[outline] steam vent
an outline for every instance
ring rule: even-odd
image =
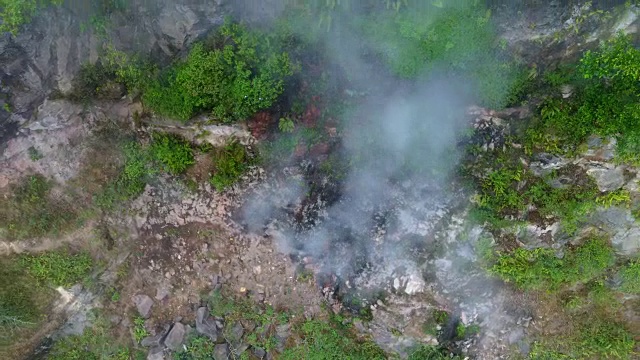
[[[640,359],[640,0],[0,0],[0,360],[507,360]]]

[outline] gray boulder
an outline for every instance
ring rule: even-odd
[[[587,174],[592,177],[593,177],[600,191],[613,191],[622,188],[625,184],[624,171],[624,167],[619,166],[612,169],[594,168],[587,170]]]
[[[196,331],[200,334],[206,336],[213,341],[217,341],[218,336],[218,332],[215,321],[209,314],[207,307],[201,307],[197,310],[196,317]]]
[[[145,295],[137,295],[133,297],[133,301],[139,314],[145,319],[149,317],[150,316],[151,308],[152,307],[154,303],[152,299],[149,296]]]
[[[177,322],[172,327],[164,341],[165,346],[170,349],[174,351],[178,350],[184,342],[186,330],[185,326],[181,322]]]
[[[214,347],[213,356],[214,360],[228,360],[230,354],[229,349],[227,344],[226,343],[224,344],[219,344]]]

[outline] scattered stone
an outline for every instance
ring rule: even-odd
[[[161,345],[162,336],[161,335],[158,335],[154,336],[149,336],[142,339],[140,343],[141,346],[151,348],[156,347]]]
[[[229,356],[229,350],[228,346],[225,342],[224,344],[219,344],[214,347],[213,356],[214,360],[228,360]]]
[[[259,347],[254,347],[253,350],[253,355],[258,358],[261,359],[265,358],[265,357],[267,354],[265,350]]]
[[[231,328],[230,335],[229,333],[230,340],[236,342],[240,340],[244,334],[244,329],[241,323],[238,321],[233,324]]]
[[[196,331],[200,334],[206,336],[213,341],[217,341],[218,333],[216,323],[214,319],[210,317],[207,307],[201,307],[197,310],[196,317]]]
[[[178,350],[180,348],[184,341],[186,330],[183,324],[178,322],[174,324],[164,341],[165,346],[170,349],[174,351]]]
[[[142,317],[146,319],[150,316],[151,307],[152,307],[154,303],[152,299],[149,296],[145,295],[137,295],[135,296],[134,296],[133,300],[138,312]]]
[[[158,289],[157,287],[155,299],[159,301],[161,301],[165,299],[169,294],[169,290],[165,287],[159,287]]]
[[[518,327],[510,332],[508,336],[508,343],[512,345],[518,342],[524,338],[524,331],[522,328]]]
[[[164,350],[162,346],[156,346],[158,347],[153,347],[149,352],[147,358],[147,360],[164,360]]]

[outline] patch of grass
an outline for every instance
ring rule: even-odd
[[[150,160],[148,152],[141,145],[134,141],[130,141],[124,145],[123,151],[125,160],[122,170],[116,179],[107,184],[100,194],[96,195],[94,201],[100,208],[107,210],[111,210],[121,203],[135,198],[143,192],[149,178],[155,171],[148,165]]]
[[[590,239],[580,246],[567,252],[562,259],[558,258],[552,249],[539,248],[534,250],[528,250],[520,248],[510,253],[500,253],[490,271],[508,282],[512,282],[517,286],[526,290],[546,289],[550,291],[556,290],[562,285],[573,285],[579,283],[585,283],[602,275],[608,268],[612,266],[615,258],[612,250],[608,243],[600,239]]]
[[[196,336],[188,339],[185,346],[186,348],[174,353],[174,360],[208,360],[212,359],[213,350],[216,344],[207,337]]]
[[[465,339],[465,338],[473,336],[480,333],[480,328],[477,324],[473,324],[466,326],[461,322],[456,326],[456,337],[459,339]]]
[[[541,341],[535,344],[530,355],[530,359],[582,359],[587,358],[610,359],[631,359],[634,354],[634,350],[635,342],[632,335],[622,325],[611,320],[604,320],[597,318],[586,318],[588,319],[576,320],[577,331]]]
[[[36,301],[38,288],[29,284],[34,281],[14,259],[0,259],[0,345],[10,340],[17,331],[35,324],[41,313],[41,305]]]
[[[51,360],[126,360],[133,359],[134,354],[131,349],[120,344],[113,338],[109,335],[108,320],[104,319],[98,315],[92,328],[88,328],[80,335],[71,335],[63,338],[56,342],[51,349],[47,358]]]
[[[144,94],[143,99],[145,104],[160,114],[185,120],[202,111],[211,111],[219,121],[230,122],[247,118],[262,109],[270,108],[284,90],[284,79],[293,73],[288,54],[268,47],[272,43],[265,34],[254,32],[239,24],[227,22],[208,42],[209,48],[202,44],[196,44],[191,50],[186,60],[175,64],[159,79],[152,83]]]
[[[620,271],[620,275],[622,282],[620,287],[620,291],[631,294],[640,294],[640,260],[634,260],[623,266]]]
[[[303,359],[315,360],[330,359],[360,359],[364,360],[381,359],[386,359],[387,357],[383,351],[374,343],[370,341],[362,341],[356,340],[350,332],[351,329],[336,322],[329,322],[317,320],[308,320],[301,324],[298,330],[301,336],[300,343],[293,347],[285,350],[279,357],[284,360]]]
[[[60,251],[54,251],[36,255],[29,255],[23,256],[20,260],[21,264],[28,272],[33,277],[43,284],[55,286],[69,287],[82,281],[89,273],[93,266],[93,260],[89,254],[85,253],[72,254]]]
[[[195,163],[193,150],[190,144],[184,139],[178,135],[155,132],[152,136],[152,141],[150,147],[151,158],[160,164],[162,168],[170,173],[175,175],[183,173],[190,166]]]
[[[11,194],[4,199],[0,200],[0,228],[8,240],[32,237],[39,237],[63,232],[71,228],[77,223],[79,207],[73,206],[60,196],[54,196],[51,192],[54,184],[43,176],[38,174],[25,177],[17,184],[10,188]]]
[[[210,182],[219,192],[235,184],[248,168],[251,162],[251,160],[247,151],[243,145],[236,141],[232,141],[223,148],[216,151],[214,157],[214,162],[215,170]]]
[[[141,340],[148,336],[149,336],[149,332],[146,330],[145,325],[145,319],[139,316],[136,316],[133,320],[133,336],[136,342],[136,343],[140,343]]]
[[[411,352],[407,360],[444,360],[448,359],[457,360],[463,359],[458,356],[453,356],[445,349],[436,346],[430,345],[421,345]]]

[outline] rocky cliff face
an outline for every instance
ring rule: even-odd
[[[127,8],[107,14],[83,1],[69,1],[58,7],[51,7],[44,10],[15,37],[5,34],[0,37],[0,106],[0,144],[4,144],[15,132],[19,126],[31,118],[36,108],[55,90],[65,93],[71,89],[73,79],[82,64],[97,61],[102,46],[108,41],[116,48],[129,53],[135,53],[164,62],[168,61],[194,41],[222,22],[229,8],[221,1],[150,1],[135,0],[127,2]]]
[[[272,18],[282,10],[282,1],[268,1],[256,3],[245,1],[162,0],[154,2],[131,0],[123,10],[103,10],[82,1],[69,1],[60,6],[45,9],[15,37],[6,34],[0,37],[0,105],[9,104],[0,108],[0,145],[17,130],[17,126],[30,119],[37,106],[55,90],[65,93],[71,89],[73,79],[82,64],[96,61],[102,47],[108,40],[117,49],[166,62],[178,54],[203,35],[223,22],[225,15],[233,14],[253,22]],[[609,37],[617,31],[638,35],[638,8],[621,6],[606,17],[598,10],[611,8],[615,3],[590,6],[563,1],[553,1],[545,4],[505,3],[495,2],[492,8],[505,43],[529,63],[550,64],[569,57],[581,49],[597,44],[597,40]]]

